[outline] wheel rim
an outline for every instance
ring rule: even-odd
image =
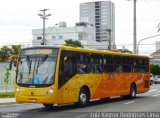
[[[87,98],[86,94],[82,93],[81,95],[80,93],[80,100],[83,104],[86,103],[87,99]]]
[[[136,93],[135,90],[134,86],[132,89],[132,94],[131,92],[132,97],[134,97]]]

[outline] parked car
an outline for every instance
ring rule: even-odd
[[[154,82],[154,78],[152,74],[150,74],[150,84],[151,86]]]
[[[159,76],[155,76],[154,78],[154,82],[155,84],[159,84],[160,82],[160,77]]]

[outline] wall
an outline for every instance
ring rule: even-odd
[[[9,68],[9,63],[7,62],[0,62],[0,85],[5,85],[4,80],[5,73],[7,68]],[[8,85],[13,85],[14,81],[14,76],[15,72],[14,71],[10,71],[11,73],[11,75],[9,79],[11,80],[9,82]]]

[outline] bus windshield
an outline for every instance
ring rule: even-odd
[[[37,56],[31,55],[25,55],[27,56],[22,56],[19,61],[18,66],[17,79],[16,83],[20,85],[35,86],[39,86],[44,85],[53,84],[54,80],[55,69],[57,56],[45,55],[35,55]]]

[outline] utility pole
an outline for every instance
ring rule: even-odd
[[[108,33],[108,41],[109,45],[108,46],[108,50],[111,50],[111,29],[107,29]]]
[[[133,53],[136,54],[137,54],[136,50],[137,52],[137,32],[136,28],[137,30],[136,23],[136,4],[137,0],[133,0]],[[129,1],[131,0],[127,0]]]
[[[41,16],[39,17],[43,19],[43,37],[41,45],[45,45],[46,44],[45,33],[45,20],[49,18],[46,17],[51,16],[51,14],[47,14],[46,16],[45,12],[49,10],[50,9],[43,9],[38,11],[44,12],[42,13],[44,14],[38,14],[38,16]]]
[[[134,43],[133,49],[133,53],[136,54],[137,54],[136,50],[137,52],[137,30],[136,17],[136,1],[138,0],[134,0],[134,5],[133,10],[134,14],[133,12],[134,16],[133,15],[134,19],[133,17],[134,21],[133,19],[134,24],[133,22],[134,27],[133,25],[133,32],[134,30],[133,35],[133,45]]]

